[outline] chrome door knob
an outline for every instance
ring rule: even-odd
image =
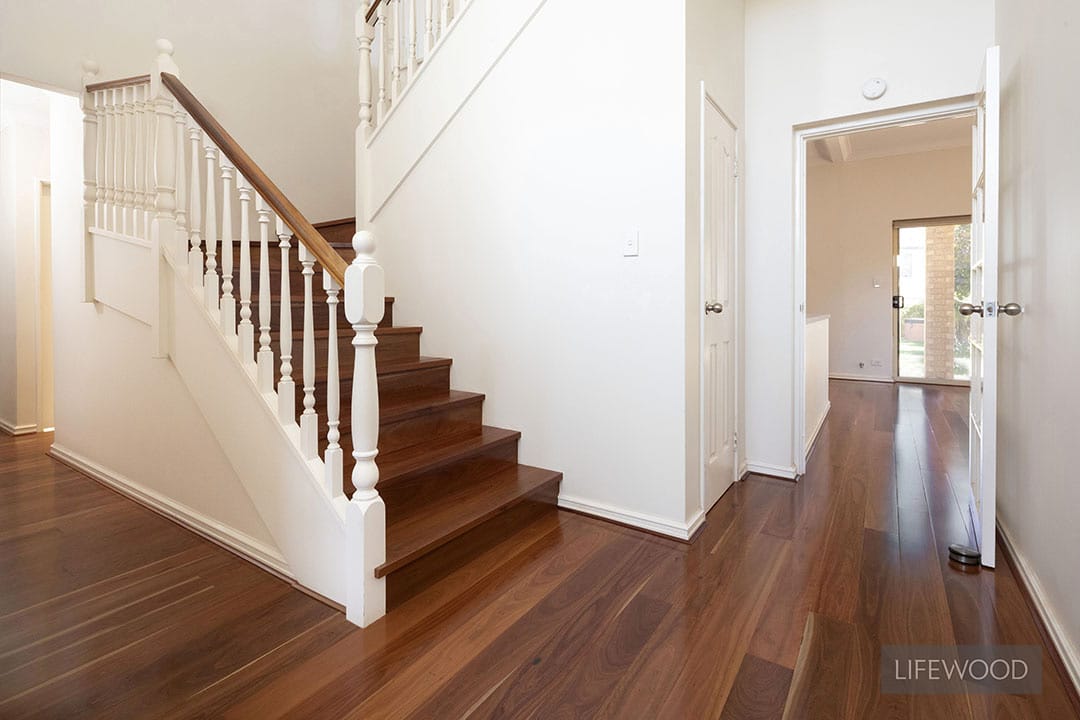
[[[707,302],[705,305],[705,310],[706,314],[713,313],[719,314],[723,312],[723,307],[722,303],[716,302]]]
[[[999,312],[1009,316],[1017,316],[1023,313],[1023,307],[1018,303],[1012,302],[999,307]]]
[[[983,316],[984,314],[984,308],[982,304],[976,306],[969,303],[961,303],[958,308],[959,313],[964,316],[969,316],[976,314]]]

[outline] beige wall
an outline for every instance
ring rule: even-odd
[[[1051,615],[1051,627],[1065,647],[1076,681],[1080,682],[1080,532],[1080,484],[1076,479],[1076,429],[1080,424],[1080,382],[1074,369],[1080,356],[1080,325],[1076,313],[1076,279],[1080,270],[1080,243],[1077,239],[1077,211],[1080,194],[1080,96],[1066,88],[1074,87],[1080,54],[1075,30],[1080,26],[1080,5],[1074,0],[999,0],[997,7],[1003,74],[1002,180],[1000,300],[1025,304],[1024,316],[999,320],[998,516]]]
[[[970,214],[970,149],[961,148],[835,164],[812,165],[808,171],[807,202],[807,314],[830,314],[830,372],[837,375],[884,379],[893,377],[893,344],[895,313],[892,309],[894,253],[893,221]]]

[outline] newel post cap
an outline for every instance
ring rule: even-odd
[[[168,73],[180,77],[179,69],[172,57],[174,52],[174,46],[169,40],[162,38],[156,41],[157,55],[155,59],[153,68],[150,74],[151,78],[151,97],[156,98],[164,96],[166,92],[161,80],[161,73]]]
[[[352,325],[376,325],[383,319],[385,298],[385,281],[383,269],[377,264],[373,256],[375,245],[374,234],[366,230],[355,233],[353,237],[353,247],[357,254],[345,273],[345,316]]]

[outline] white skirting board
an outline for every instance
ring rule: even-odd
[[[558,500],[559,507],[649,531],[681,540],[689,540],[705,521],[705,512],[699,512],[688,524],[681,524],[664,519],[579,498],[560,494]]]
[[[746,467],[746,472],[780,478],[794,480],[797,476],[796,468],[792,466],[785,467],[766,463],[751,462],[747,462]]]
[[[4,419],[0,418],[0,430],[7,434],[14,436],[27,435],[37,432],[37,425],[33,424],[16,425]]]
[[[1036,613],[1046,629],[1053,644],[1061,657],[1074,688],[1080,689],[1080,648],[1072,645],[1063,630],[1060,622],[1050,606],[1046,604],[1042,587],[1037,577],[1032,571],[1023,555],[1018,551],[1009,532],[999,520],[997,527],[1000,532],[1000,536],[1013,563],[1019,581],[1027,590],[1035,605]]]
[[[889,377],[873,376],[867,376],[848,374],[829,373],[829,379],[840,380],[858,381],[882,383],[887,383],[892,384],[895,382],[893,378]]]
[[[831,408],[831,401],[827,402],[826,403],[824,411],[821,416],[817,421],[815,425],[808,434],[805,451],[808,456],[822,428]]]
[[[295,580],[284,557],[274,548],[140,484],[105,468],[84,457],[57,444],[53,444],[49,454],[57,460],[106,485],[137,502],[170,518],[196,533],[230,550],[273,573],[291,581]]]

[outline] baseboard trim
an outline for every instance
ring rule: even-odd
[[[277,550],[248,535],[217,521],[210,517],[121,475],[109,470],[77,453],[54,443],[48,453],[51,457],[169,519],[293,584],[297,584],[285,559]]]
[[[825,407],[824,411],[816,423],[807,440],[805,451],[806,457],[809,457],[830,410],[831,410],[831,401],[827,401]]]
[[[18,436],[32,434],[37,431],[37,424],[29,424],[19,425],[11,423],[4,419],[0,418],[0,430],[9,435],[14,436]]]
[[[1018,553],[1010,535],[1000,520],[996,526],[999,542],[1008,562],[1013,568],[1022,593],[1034,616],[1040,632],[1050,649],[1051,660],[1065,681],[1067,693],[1075,711],[1080,715],[1080,649],[1071,645],[1056,615],[1044,600],[1044,593],[1038,579],[1022,555]]]
[[[828,377],[832,380],[859,381],[867,382],[884,383],[892,384],[896,381],[891,377],[873,376],[867,376],[848,374],[830,373]]]
[[[577,497],[560,494],[558,500],[558,507],[596,517],[649,532],[683,541],[689,541],[705,522],[705,513],[701,511],[688,523],[681,524],[657,517],[596,502]]]
[[[796,479],[798,475],[795,467],[791,466],[786,467],[774,465],[766,463],[752,462],[746,462],[746,471],[749,473],[779,478],[787,480],[792,480]]]

